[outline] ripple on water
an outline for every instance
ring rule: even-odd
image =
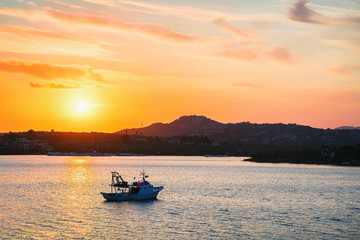
[[[0,238],[37,239],[162,239],[339,239],[360,239],[359,189],[360,177],[360,169],[316,166],[257,164],[250,164],[239,161],[227,161],[225,165],[221,159],[209,161],[200,157],[142,157],[142,159],[121,157],[84,159],[80,161],[70,160],[65,157],[41,157],[41,161],[35,157],[13,156],[4,163],[0,161],[0,166],[6,165],[6,171],[0,169],[0,225],[1,229]],[[116,170],[123,172],[130,176],[136,176],[143,166],[153,180],[165,186],[157,201],[113,203],[105,202],[99,192],[107,190],[111,171]],[[13,172],[24,178],[14,177]]]

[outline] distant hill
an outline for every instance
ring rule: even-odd
[[[247,122],[224,124],[210,119],[204,116],[196,116],[183,116],[176,120],[170,123],[156,123],[144,128],[123,129],[117,133],[132,135],[137,134],[147,136],[172,137],[177,136],[191,136],[195,135],[202,136],[206,136],[214,142],[224,142],[233,143],[246,149],[255,151],[277,149],[285,150],[298,149],[310,149],[317,148],[324,145],[335,146],[351,145],[355,146],[360,144],[360,129],[338,129],[334,130],[328,129],[320,129],[294,124],[255,124]]]
[[[0,155],[39,154],[45,154],[49,151],[56,155],[91,155],[100,153],[125,155],[125,156],[142,154],[151,155],[178,155],[183,156],[187,155],[198,156],[250,156],[249,160],[259,162],[328,164],[337,165],[360,166],[360,130],[351,128],[331,129],[320,129],[294,124],[255,124],[247,122],[223,124],[203,116],[183,116],[170,123],[156,123],[143,128],[124,129],[116,133],[86,132],[81,133],[65,132],[36,132],[32,130],[25,132],[12,132],[1,134],[0,139]]]
[[[360,127],[346,126],[342,126],[334,129],[337,130],[354,130],[355,129],[360,130]]]
[[[170,123],[155,123],[147,127],[142,128],[138,128],[126,129],[120,131],[117,133],[133,135],[136,134],[141,134],[145,136],[152,136],[167,137],[187,135],[194,135],[205,134],[214,132],[216,129],[224,127],[224,124],[215,121],[208,118],[204,116],[196,116],[183,116],[176,120]]]

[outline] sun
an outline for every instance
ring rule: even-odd
[[[89,106],[89,104],[85,102],[77,102],[76,105],[76,110],[79,112],[83,112],[87,110]]]

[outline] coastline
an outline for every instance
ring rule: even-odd
[[[360,161],[354,159],[347,161],[339,161],[319,160],[300,158],[290,158],[292,157],[282,158],[278,157],[278,158],[273,157],[271,153],[264,157],[262,152],[261,157],[255,156],[242,156],[220,155],[199,155],[205,158],[212,157],[218,158],[235,157],[243,157],[245,162],[263,163],[282,164],[294,164],[317,165],[331,166],[354,167],[360,167]],[[123,153],[114,154],[108,153],[100,154],[102,153],[83,153],[85,154],[72,153],[50,152],[51,153],[19,154],[0,154],[0,156],[22,156],[26,155],[33,156],[46,156],[53,157],[57,156],[78,157],[132,157],[160,156],[176,156],[180,157],[182,156],[186,157],[193,156],[199,156],[197,155],[176,155],[172,154],[168,155],[164,154],[146,155],[146,154]]]
[[[251,158],[245,159],[243,160],[248,162],[263,163],[268,163],[279,164],[283,163],[290,164],[297,164],[316,165],[321,165],[334,166],[353,167],[360,167],[360,162],[355,160],[356,161],[346,161],[340,162],[318,161],[308,161],[296,159],[281,159],[267,158],[269,159],[264,158],[258,159],[260,158],[255,158],[249,157]]]

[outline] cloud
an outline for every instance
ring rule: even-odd
[[[288,64],[292,64],[298,57],[291,53],[285,48],[276,46],[264,40],[259,37],[241,29],[237,28],[233,26],[229,23],[222,19],[218,19],[212,22],[219,28],[223,30],[231,33],[241,37],[244,39],[243,41],[234,43],[235,46],[225,46],[223,51],[217,54],[224,57],[236,59],[249,62],[257,62],[265,60],[272,60],[283,63]]]
[[[81,87],[79,86],[67,85],[63,84],[49,83],[40,84],[38,83],[33,83],[31,82],[29,83],[30,87],[35,88],[44,88],[61,89],[76,89]]]
[[[76,9],[77,10],[81,9],[85,9],[84,7],[68,3],[59,1],[57,0],[46,0],[47,2],[58,5],[64,7],[72,9]]]
[[[102,6],[113,7],[111,8],[118,7],[118,6],[114,1],[108,0],[83,0],[81,1],[86,2]]]
[[[328,16],[313,10],[306,6],[306,5],[308,1],[304,0],[300,0],[296,2],[295,2],[291,8],[290,8],[288,13],[288,17],[292,20],[305,23],[317,24],[340,25],[345,25],[347,26],[357,24],[355,25],[360,25],[360,18],[359,16],[349,17],[350,16],[344,17],[334,17]]]
[[[253,62],[259,59],[259,51],[255,49],[225,49],[224,51],[218,54],[218,55],[230,58],[237,59],[250,62]]]
[[[28,21],[44,21],[44,20],[49,17],[47,16],[40,10],[23,9],[13,8],[7,8],[0,6],[0,14],[19,18],[24,19]]]
[[[168,40],[182,42],[192,42],[198,40],[198,37],[184,34],[167,29],[154,24],[136,23],[131,23],[95,16],[91,15],[81,16],[57,10],[46,8],[45,10],[48,15],[55,19],[83,24],[90,25],[101,26],[116,29],[128,31],[133,31],[148,35],[156,36]]]
[[[293,54],[290,53],[286,48],[282,47],[273,47],[273,48],[265,54],[269,55],[267,56],[274,60],[288,64],[292,64],[297,57]]]
[[[5,25],[0,25],[0,31],[16,34],[24,36],[33,36],[50,38],[63,39],[69,39],[68,37],[58,34],[47,31],[35,29],[30,27],[15,26]]]
[[[30,10],[20,9],[4,8],[0,6],[0,14],[26,19],[28,21],[44,21],[44,19],[48,19],[50,21],[55,19],[57,20],[93,26],[98,26],[125,31],[131,31],[141,33],[146,35],[155,36],[164,40],[170,41],[181,42],[192,42],[200,39],[196,36],[188,35],[174,31],[170,29],[161,27],[155,24],[137,23],[131,23],[108,18],[91,15],[80,15],[53,9],[47,7],[40,10]]]
[[[348,77],[352,77],[355,73],[360,72],[360,65],[354,65],[350,66],[340,65],[341,66],[336,66],[328,69],[331,73],[342,76]]]
[[[272,46],[265,46],[263,47],[246,48],[238,49],[225,49],[224,51],[217,54],[224,57],[236,59],[249,62],[258,62],[266,60],[272,60],[286,64],[291,64],[299,57],[289,52],[286,48],[282,47]]]
[[[222,19],[218,19],[212,22],[216,25],[216,27],[241,37],[252,40],[260,40],[259,37],[256,36],[244,30],[242,30],[233,26]]]
[[[201,8],[185,6],[176,5],[170,5],[151,3],[147,1],[142,1],[123,0],[121,3],[121,10],[124,10],[125,6],[129,6],[126,11],[152,15],[161,15],[174,17],[178,17],[186,19],[192,19],[198,21],[203,21],[208,22],[215,18],[224,17],[229,18],[234,16],[225,12],[221,11],[212,10],[205,8]]]
[[[74,67],[55,65],[46,64],[42,63],[27,63],[19,61],[0,61],[0,71],[8,72],[13,73],[19,73],[34,76],[43,79],[47,80],[62,79],[77,80],[82,78],[86,78],[94,81],[105,82],[100,74],[94,73],[92,69],[83,67],[82,68],[78,67],[78,68]]]
[[[302,0],[295,2],[293,6],[290,9],[288,14],[289,18],[295,21],[297,21],[307,23],[311,23],[324,24],[323,20],[322,20],[324,16],[310,9],[306,6],[307,2],[306,0]]]

